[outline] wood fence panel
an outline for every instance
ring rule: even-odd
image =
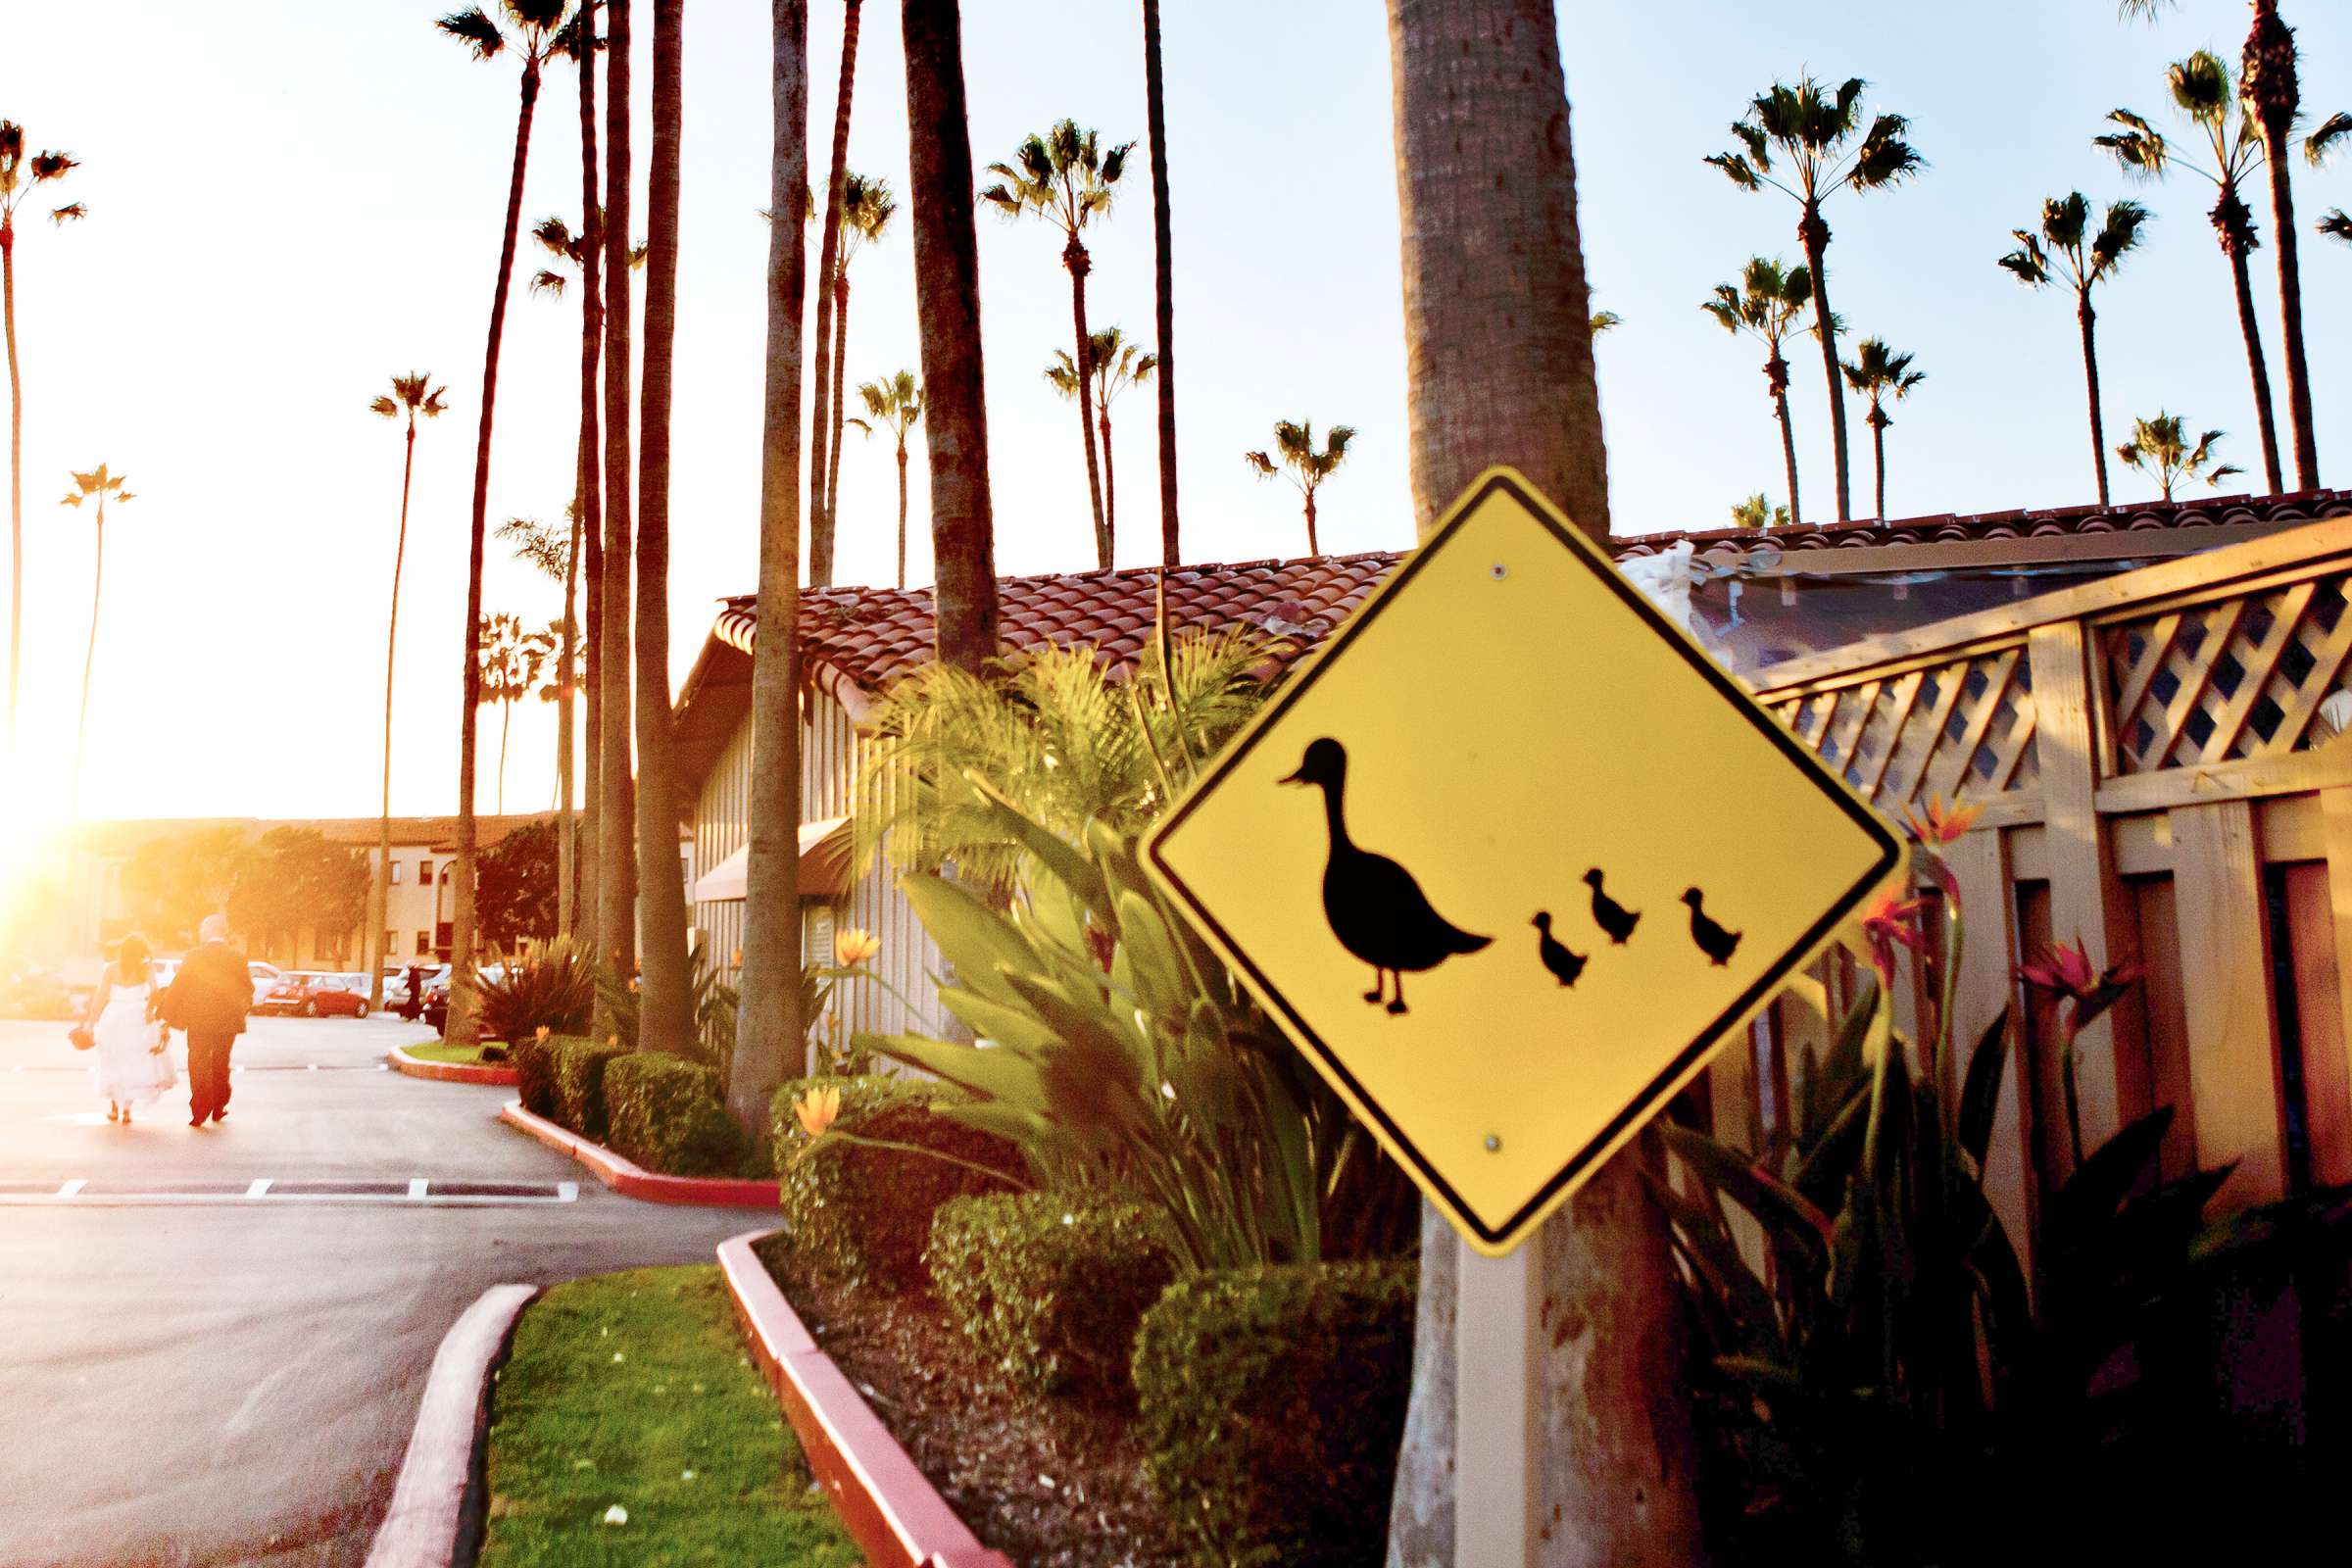
[[[2174,809],[2172,817],[2177,859],[2174,878],[2180,952],[2194,960],[2184,994],[2199,1162],[2208,1167],[2238,1162],[2222,1199],[2231,1208],[2282,1197],[2286,1184],[2285,1143],[2266,920],[2250,803],[2230,801]]]
[[[2196,1165],[2195,1103],[2190,1071],[2184,978],[2188,970],[2180,949],[2173,883],[2170,875],[2139,878],[2133,882],[2140,941],[2139,956],[2147,970],[2143,985],[2143,1011],[2148,1033],[2152,1103],[2173,1105],[2175,1113],[2160,1159],[2166,1177],[2183,1176]]]
[[[2005,835],[1997,831],[1972,833],[1948,849],[1947,861],[1958,884],[1965,927],[1955,989],[1953,1038],[1960,1052],[1971,1051],[2007,1004],[2017,945]],[[2014,1054],[2002,1080],[1984,1174],[1988,1200],[2031,1269],[2034,1217],[2032,1105],[2024,1063]]]
[[[2335,1059],[2324,1064],[2324,1076],[2332,1081],[2352,1081],[2352,787],[2319,791],[2328,878],[2330,929],[2337,981],[2336,1002],[2340,1050]],[[2325,1180],[2352,1180],[2352,1174],[2321,1178]],[[2313,1073],[2307,1053],[2307,1075]],[[2352,624],[2352,613],[2346,614],[2345,623]]]
[[[2311,1182],[2325,1186],[2352,1181],[2352,1073],[2347,1072],[2346,1040],[2339,1001],[2341,982],[2330,895],[2330,867],[2324,860],[2279,866],[2287,914],[2287,931],[2274,934],[2274,941],[2283,944],[2294,982],[2302,1097],[2301,1110]]]

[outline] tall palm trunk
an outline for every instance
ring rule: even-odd
[[[1106,400],[1099,399],[1099,431],[1102,455],[1105,538],[1115,539],[1115,465],[1111,441],[1111,423]],[[1110,564],[1107,556],[1102,564],[1107,568]]]
[[[469,530],[467,600],[465,641],[457,847],[458,885],[453,915],[453,963],[446,1040],[469,1044],[474,1038],[475,882],[478,842],[475,806],[478,713],[480,703],[480,626],[486,516],[500,350],[516,244],[529,141],[540,83],[540,69],[535,58],[525,60],[502,244],[487,335]]]
[[[16,733],[21,659],[24,566],[22,494],[22,384],[15,320],[14,231],[13,219],[0,223],[0,322],[4,322],[11,396],[11,474],[12,557],[8,680],[8,738],[13,752]]]
[[[2298,490],[2321,488],[2312,404],[2305,353],[2299,270],[2299,247],[2291,185],[2292,129],[2299,105],[2296,54],[2292,31],[2278,17],[2275,0],[2253,0],[2254,19],[2241,58],[2241,89],[2256,107],[2264,140],[2274,221],[2274,240],[2279,283],[2284,362]]]
[[[682,121],[682,0],[654,0],[645,344],[641,393],[636,621],[636,710],[639,761],[638,872],[644,982],[640,1003],[640,1048],[689,1054],[698,1044],[674,793],[667,588],[673,351],[675,331]]]
[[[1171,212],[1166,143],[1159,0],[1143,0],[1147,86],[1148,128],[1154,195],[1155,317],[1158,361],[1156,369],[1162,564],[1170,567],[1180,564],[1175,391],[1173,384],[1173,282]]]
[[[1307,553],[1310,558],[1320,556],[1317,523],[1317,509],[1314,494],[1310,491],[1304,495],[1303,513],[1307,539]]]
[[[607,0],[606,172],[603,276],[615,284],[604,306],[604,527],[602,617],[602,689],[596,939],[601,958],[619,975],[629,974],[635,953],[636,843],[631,758],[630,609],[632,435],[631,431],[632,302],[627,282],[631,202],[630,81],[630,0]],[[600,1005],[597,1027],[600,1037],[611,1029]]]
[[[2272,395],[2250,277],[2251,225],[2249,213],[2233,189],[2227,190],[2211,214],[2231,268],[2234,296],[2241,334],[2245,347],[2259,427],[2267,483],[2271,494],[2282,493],[2284,485]]]
[[[98,637],[103,576],[105,496],[101,494],[98,501],[95,527],[96,542],[92,607],[81,693],[70,804],[70,815],[78,820],[79,795],[95,649]]]
[[[1792,421],[1785,383],[1775,393],[1776,416],[1780,425],[1784,452],[1785,473],[1789,501],[1789,517],[1792,525],[1801,524],[1801,513],[1798,492],[1797,464],[1792,429]]]
[[[573,38],[577,70],[582,219],[581,247],[582,320],[579,380],[579,429],[576,461],[577,535],[585,550],[573,553],[581,564],[584,599],[585,682],[583,808],[573,831],[577,904],[567,935],[581,925],[595,929],[603,719],[603,588],[602,501],[598,374],[603,327],[601,193],[599,189],[593,26],[584,21]]]
[[[994,554],[972,167],[957,0],[902,0],[909,141],[909,183],[932,516],[936,653],[942,662],[980,676],[998,653],[999,606]]]
[[[835,336],[833,350],[831,401],[833,405],[832,427],[829,436],[826,463],[826,491],[824,509],[828,519],[836,519],[843,437],[846,420],[846,354],[850,298],[849,276],[845,266],[840,269],[835,281]]]
[[[749,1135],[766,1137],[772,1098],[784,1078],[806,1070],[806,1021],[800,1017],[802,944],[798,842],[802,769],[799,710],[800,436],[807,249],[805,224],[781,220],[770,223],[761,453],[760,542],[752,682],[753,763],[748,781],[746,895],[736,1048],[727,1082],[728,1108]],[[771,213],[795,212],[808,183],[808,0],[772,0]]]
[[[388,619],[378,855],[370,904],[370,933],[362,944],[365,952],[381,942],[388,927],[388,887],[391,862],[390,791],[394,727],[393,704],[399,598],[405,559],[416,434],[416,411],[409,410],[405,444],[403,486]],[[382,1008],[382,961],[391,956],[388,950],[379,954],[378,961],[371,967],[369,1005],[373,1011]]]
[[[576,818],[573,809],[573,762],[574,729],[572,677],[577,657],[576,607],[576,571],[581,526],[575,506],[567,547],[562,636],[561,663],[557,678],[558,733],[557,807],[558,812],[559,934],[568,936],[573,929],[574,913]]]
[[[2095,312],[2090,301],[2090,289],[2086,286],[2079,290],[2079,318],[2085,372],[2086,394],[2098,504],[2102,509],[2111,505],[2095,343]]]
[[[1093,366],[1086,304],[1086,279],[1092,268],[1088,251],[1073,230],[1064,249],[1062,259],[1071,278],[1079,416],[1087,468],[1088,486],[1099,566],[1108,570],[1112,564],[1114,543],[1105,521],[1095,431],[1092,379]]]
[[[502,711],[502,724],[495,791],[495,814],[504,816],[503,790],[513,705],[511,701],[502,701],[500,705]]]
[[[839,259],[841,213],[845,190],[847,144],[851,121],[856,60],[861,18],[861,0],[845,0],[843,42],[817,279],[815,385],[809,443],[809,543],[808,579],[811,586],[826,586],[832,583],[835,546],[834,520],[824,505],[828,472],[828,425],[833,416],[833,377],[831,360],[833,329],[833,287]],[[794,192],[791,204],[777,213],[800,211],[800,195]]]
[[[1885,485],[1884,431],[1890,420],[1885,414],[1878,397],[1875,393],[1867,420],[1873,433],[1875,517],[1883,524],[1887,517]]]
[[[1849,454],[1842,385],[1827,285],[1826,249],[1832,235],[1816,205],[1806,205],[1797,230],[1809,263],[1816,335],[1822,349],[1833,435],[1836,518],[1840,523],[1850,521],[1850,482]]]
[[[896,586],[903,591],[906,585],[906,561],[908,502],[907,495],[907,472],[908,457],[904,427],[899,434],[897,451],[898,488],[897,574]]]
[[[1389,0],[1414,497],[1422,531],[1490,464],[1513,463],[1590,535],[1607,534],[1607,475],[1577,212],[1568,107],[1551,0]],[[1700,1552],[1682,1316],[1665,1223],[1642,1183],[1639,1144],[1615,1155],[1528,1244],[1551,1330],[1535,1346],[1495,1346],[1494,1354],[1537,1354],[1543,1447],[1531,1467],[1545,1521],[1541,1561],[1648,1568],[1695,1562]],[[1391,1525],[1388,1562],[1409,1568],[1454,1562],[1455,1306],[1461,1246],[1435,1209],[1425,1207],[1415,1372]]]
[[[1792,421],[1787,394],[1790,379],[1790,368],[1782,352],[1779,340],[1773,339],[1769,345],[1771,352],[1765,370],[1783,439],[1786,480],[1788,496],[1788,514],[1791,525],[1801,524],[1801,508],[1798,493],[1797,466],[1792,431]]]

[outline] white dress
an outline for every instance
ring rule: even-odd
[[[169,1050],[157,1054],[152,1049],[163,1036],[163,1025],[148,1016],[153,991],[152,982],[125,986],[109,977],[109,999],[94,1027],[93,1074],[99,1095],[111,1102],[145,1104],[173,1087],[174,1074]]]

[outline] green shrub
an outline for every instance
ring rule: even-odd
[[[626,1047],[617,1043],[552,1037],[546,1045],[554,1060],[555,1119],[567,1128],[599,1143],[607,1136],[609,1124],[603,1078],[609,1061],[629,1054]]]
[[[717,1073],[673,1055],[658,1053],[635,1053],[612,1058],[605,1067],[603,1087],[609,1121],[609,1148],[646,1168],[667,1174],[692,1176],[732,1175],[743,1168],[750,1142],[721,1102]]]
[[[501,971],[495,979],[486,970],[477,977],[481,1038],[516,1043],[535,1037],[537,1029],[544,1026],[555,1035],[577,1035],[588,1029],[595,997],[593,961],[585,949],[567,937],[526,943],[510,956],[494,956],[489,967]]]
[[[1064,1391],[1121,1399],[1132,1392],[1129,1367],[1137,1326],[1176,1274],[1176,1258],[1153,1212],[1134,1203],[1053,1193],[1005,1194],[955,1198],[937,1210],[925,1258],[935,1298],[950,1319],[1017,1384],[1039,1394]]]
[[[554,1039],[527,1037],[513,1043],[509,1056],[510,1063],[517,1073],[518,1098],[525,1108],[540,1116],[555,1119],[557,1112],[556,1099]]]
[[[1195,1276],[1177,1283],[1145,1314],[1132,1362],[1149,1471],[1172,1516],[1185,1522],[1221,1564],[1347,1568],[1381,1559],[1411,1372],[1416,1273],[1410,1262],[1263,1267]]]
[[[794,1101],[811,1089],[834,1088],[842,1094],[836,1129],[858,1137],[913,1145],[1023,1179],[1020,1156],[1005,1141],[932,1113],[934,1104],[961,1102],[963,1092],[943,1083],[902,1077],[871,1075],[792,1080],[781,1086],[771,1105],[782,1212],[798,1253],[825,1271],[851,1283],[870,1281],[894,1289],[920,1289],[927,1283],[922,1260],[936,1209],[952,1199],[1008,1188],[972,1170],[922,1154],[837,1142],[800,1160],[807,1142],[796,1130]]]

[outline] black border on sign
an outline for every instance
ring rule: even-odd
[[[1506,471],[1493,471],[1457,504],[1443,526],[1364,604],[1311,663],[1298,675],[1148,838],[1144,850],[1152,866],[1213,934],[1218,947],[1247,972],[1259,996],[1274,1004],[1295,1040],[1305,1046],[1325,1072],[1346,1087],[1349,1102],[1378,1122],[1391,1149],[1400,1152],[1455,1220],[1492,1247],[1502,1247],[1632,1126],[1651,1117],[1686,1074],[1721,1044],[1725,1033],[1748,1015],[1901,860],[1903,848],[1887,825],[1814,755],[1759,707],[1753,698],[1610,564],[1594,546],[1560,521],[1553,508]],[[1497,491],[1505,493],[1557,538],[1572,557],[1591,570],[1880,847],[1880,858],[1775,963],[1729,1005],[1520,1208],[1496,1227],[1486,1225],[1273,985],[1165,860],[1159,849],[1323,672],[1433,558],[1451,544],[1462,523]]]

